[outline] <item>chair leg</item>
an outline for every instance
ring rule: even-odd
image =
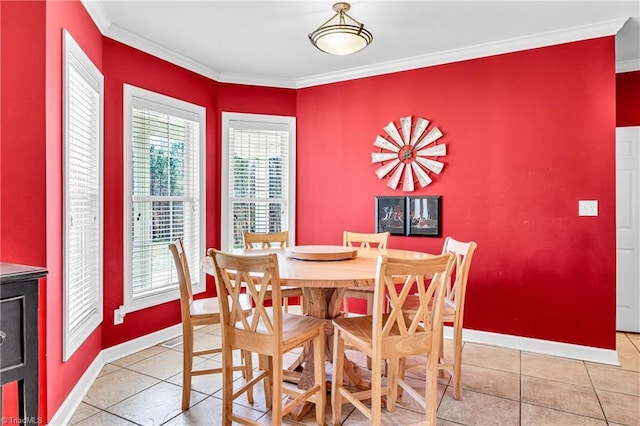
[[[443,330],[441,334],[440,341],[440,345],[438,357],[440,365],[440,367],[437,372],[438,377],[445,378],[445,374],[447,371],[446,364],[448,364],[444,354],[444,323],[442,324]]]
[[[373,298],[374,294],[372,293],[366,293],[365,299],[366,301],[366,315],[372,315],[373,305],[374,301]],[[372,368],[371,358],[367,356],[367,367],[370,371]],[[385,375],[386,373],[386,367],[385,370]]]
[[[368,315],[372,315],[373,310],[374,298],[374,294],[372,293],[367,293],[366,296],[366,305],[367,303],[366,310],[366,314]]]
[[[461,374],[462,372],[461,362],[462,356],[462,327],[457,324],[459,323],[454,323],[454,340],[453,369],[454,373],[453,377],[454,387],[454,398],[458,400],[462,399]]]
[[[436,353],[432,352],[428,356],[428,360],[425,381],[425,417],[428,425],[436,425],[437,398],[438,368],[438,357]]]
[[[341,390],[343,381],[344,355],[344,342],[337,328],[334,332],[333,357],[333,370],[331,396],[332,412],[332,425],[337,426],[341,424],[342,400]]]
[[[391,412],[395,411],[395,405],[398,398],[398,380],[399,366],[400,360],[396,358],[387,361],[388,368],[387,375],[387,379],[389,386],[389,394],[387,398],[387,410]]]
[[[406,364],[406,358],[401,358],[398,362],[398,372],[397,372],[399,381],[400,380],[404,380],[405,378]],[[403,392],[403,388],[398,386],[397,389],[397,401],[401,401],[402,399]]]
[[[232,426],[231,416],[232,418],[233,394],[233,350],[227,345],[223,345],[223,422],[225,426]]]
[[[289,299],[288,297],[284,297],[283,300],[283,309],[285,313],[288,313],[289,311]]]
[[[382,360],[376,357],[372,359],[371,380],[371,388],[372,392],[371,397],[371,425],[378,425],[382,424]]]
[[[246,366],[245,353],[244,349],[243,351],[242,349],[240,352],[240,361],[243,366]],[[246,381],[247,377],[246,374],[247,374],[246,368],[242,370],[242,376]]]
[[[190,398],[192,374],[193,362],[193,331],[190,327],[187,329],[183,328],[183,375],[182,398],[182,402],[181,406],[183,411],[188,410],[190,406]]]
[[[324,420],[325,416],[326,388],[325,357],[325,340],[323,327],[321,328],[317,337],[313,339],[314,353],[314,357],[315,383],[320,385],[320,388],[316,394],[315,411],[316,409],[316,420],[319,425],[325,424]]]
[[[244,350],[240,351],[243,355],[244,361],[244,367],[242,371],[246,381],[248,382],[253,379],[253,364],[252,353]],[[247,390],[247,399],[250,404],[254,404],[254,397],[253,386]]]
[[[272,401],[272,420],[273,424],[281,424],[282,420],[282,396],[283,366],[282,353],[277,351],[271,359],[270,365],[272,374],[270,374],[271,384],[273,392]]]
[[[272,385],[273,379],[272,375],[273,367],[272,362],[272,358],[265,355],[259,354],[259,369],[262,371],[267,371],[268,375],[263,381],[264,390],[265,398],[265,404],[267,408],[271,408],[273,400],[273,392]]]

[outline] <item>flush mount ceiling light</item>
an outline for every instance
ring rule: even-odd
[[[349,3],[343,2],[338,2],[333,5],[333,9],[337,13],[324,23],[317,29],[307,36],[315,47],[324,52],[335,55],[347,55],[355,53],[363,49],[371,43],[373,36],[369,31],[364,28],[364,24],[357,21],[347,14],[351,7]],[[347,18],[351,21],[347,23]]]

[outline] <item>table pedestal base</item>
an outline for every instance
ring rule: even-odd
[[[326,358],[330,363],[333,359],[333,329],[332,320],[342,315],[340,308],[341,302],[348,288],[322,288],[302,287],[304,312],[310,316],[325,319]],[[289,367],[284,376],[286,380],[297,384],[300,389],[310,389],[314,384],[314,368],[311,344],[308,343],[296,361]],[[344,364],[344,382],[360,389],[370,389],[370,383],[364,381],[357,371],[355,363],[345,357]],[[298,421],[308,413],[314,407],[312,403],[306,402],[297,406],[290,414],[291,419]],[[327,393],[330,393],[331,381],[327,379]]]

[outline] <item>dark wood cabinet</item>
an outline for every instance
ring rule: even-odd
[[[18,393],[18,407],[21,424],[39,424],[38,410],[38,281],[48,273],[45,268],[4,263],[0,263],[0,386],[17,381]],[[2,393],[0,387],[0,412],[1,410]]]

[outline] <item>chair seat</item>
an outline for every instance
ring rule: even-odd
[[[217,297],[210,298],[198,299],[192,301],[190,305],[190,311],[192,316],[217,316],[219,321],[219,317],[220,309],[219,302]],[[252,308],[249,296],[241,295],[239,299],[243,310],[249,312]]]
[[[293,286],[281,286],[280,288],[282,297],[294,297],[303,295],[302,288]],[[272,292],[270,288],[266,292],[266,298],[271,300],[271,294]],[[255,285],[256,290],[259,291],[260,287],[259,285]]]
[[[443,318],[443,322],[452,322],[455,317],[455,307],[453,303],[449,300],[445,298],[444,303]],[[419,296],[415,295],[408,295],[403,305],[403,310],[408,312],[415,311],[419,308],[420,303],[419,300]],[[432,308],[432,300],[428,306],[430,311]]]
[[[335,318],[333,321],[334,326],[339,328],[341,331],[350,335],[362,342],[369,345],[372,345],[372,336],[373,316],[369,315],[370,316],[348,317]],[[394,324],[385,339],[396,336],[400,336],[400,332],[397,324]],[[404,315],[406,325],[412,322],[409,315]],[[389,314],[383,314],[382,319],[383,323],[386,323]]]
[[[300,287],[288,286],[281,286],[281,293],[282,297],[291,297],[302,296],[303,294],[302,290]],[[272,290],[267,290],[267,299],[270,299],[271,291]],[[260,286],[256,286],[257,289]]]
[[[325,320],[313,317],[295,314],[291,314],[283,312],[282,315],[282,321],[283,325],[282,330],[282,338],[284,346],[290,346],[293,341],[300,340],[308,340],[307,334],[313,334],[318,327],[324,327]],[[268,334],[267,329],[262,320],[260,320],[255,331],[258,333]],[[253,319],[253,314],[246,319],[250,324]],[[268,312],[271,319],[272,319],[272,312]]]

